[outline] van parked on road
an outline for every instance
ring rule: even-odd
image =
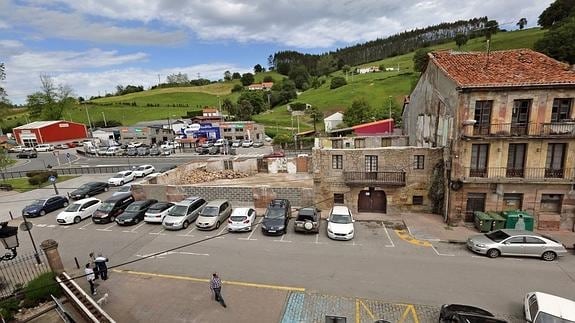
[[[114,196],[113,196],[104,201],[93,214],[92,219],[94,223],[107,223],[114,222],[117,216],[123,213],[127,206],[134,202],[135,200],[131,193],[126,193]]]

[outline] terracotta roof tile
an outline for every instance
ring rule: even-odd
[[[486,52],[470,52],[438,51],[430,54],[430,61],[434,63],[462,88],[491,87],[535,86],[548,85],[575,85],[575,72],[568,65],[555,60],[541,53],[528,49],[515,49],[517,50],[494,51],[489,54],[489,60]]]

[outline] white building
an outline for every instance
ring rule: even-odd
[[[341,112],[337,112],[333,114],[325,118],[324,117],[325,132],[329,132],[334,129],[338,126],[343,123],[343,116],[344,116]]]

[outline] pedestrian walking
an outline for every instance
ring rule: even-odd
[[[99,253],[95,260],[96,267],[102,280],[107,280],[108,276],[107,274],[108,270],[106,263],[107,261],[108,263],[108,258],[104,257],[101,253]]]
[[[89,259],[90,267],[93,268],[96,281],[98,278],[99,280],[99,271],[96,265],[95,260],[94,252],[90,252],[89,257]]]
[[[227,307],[223,298],[221,294],[221,289],[222,285],[221,280],[218,275],[217,273],[213,273],[212,277],[210,281],[210,288],[213,292],[214,293],[215,301],[219,302],[224,308]]]
[[[91,268],[89,263],[88,262],[85,266],[85,272],[88,283],[89,281],[90,286],[90,290],[92,294],[92,295],[96,295],[96,290],[94,282],[95,278],[95,275],[93,269]]]

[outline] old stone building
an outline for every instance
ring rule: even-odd
[[[367,212],[388,213],[404,211],[430,211],[432,206],[429,194],[430,187],[432,183],[434,167],[442,160],[442,148],[410,147],[405,146],[407,141],[405,136],[374,136],[372,137],[344,137],[316,139],[315,147],[312,151],[313,162],[312,169],[314,181],[314,201],[323,209],[329,209],[334,203],[347,205],[354,212]]]
[[[531,50],[521,49],[495,52],[460,52],[444,51],[431,53],[429,62],[403,111],[403,123],[411,145],[434,147],[446,147],[446,175],[448,179],[446,215],[452,223],[472,221],[474,211],[500,211],[510,209],[523,209],[534,215],[539,229],[572,229],[575,208],[575,112],[573,106],[575,95],[575,72],[568,66]]]

